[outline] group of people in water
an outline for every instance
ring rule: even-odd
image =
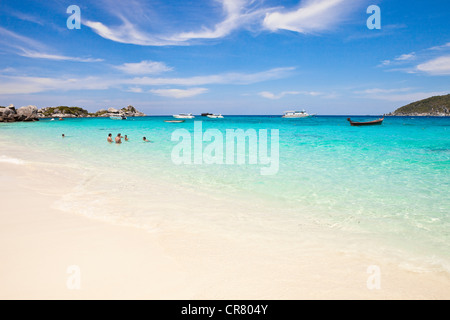
[[[122,143],[122,139],[126,140],[124,141],[129,141],[129,139],[127,135],[123,136],[122,137],[121,133],[118,133],[113,142],[112,134],[110,133],[109,132],[107,139],[108,142],[111,143],[115,142],[116,144],[120,144]],[[141,139],[145,142],[151,142],[145,136]],[[65,134],[62,134],[62,138],[65,138]]]
[[[118,144],[122,143],[122,139],[126,140],[124,141],[129,141],[129,139],[127,135],[123,136],[122,137],[121,133],[118,133],[116,137],[115,138],[114,142],[117,144]],[[106,140],[110,143],[114,143],[113,142],[112,134],[110,132]],[[151,142],[145,137],[144,136],[142,140],[145,142]]]

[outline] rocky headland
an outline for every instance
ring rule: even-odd
[[[39,119],[50,118],[72,118],[95,117],[109,117],[114,116],[137,117],[147,116],[145,114],[139,111],[134,107],[130,105],[121,109],[110,108],[106,109],[102,109],[94,113],[91,113],[84,109],[79,107],[69,107],[65,106],[49,107],[39,109],[35,106],[28,106],[17,109],[12,105],[5,107],[0,107],[0,122],[11,122],[34,121],[38,121]]]
[[[450,116],[450,94],[448,95],[440,96],[436,96],[432,97],[412,103],[397,109],[393,112],[385,115],[388,116]]]

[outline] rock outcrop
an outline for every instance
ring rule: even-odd
[[[92,117],[109,117],[114,116],[137,117],[147,116],[145,114],[139,111],[134,106],[128,106],[119,110],[114,108],[102,109],[94,113],[90,113],[86,110],[82,108],[76,107],[58,106],[60,107],[48,107],[39,109],[35,106],[31,106],[22,107],[16,110],[12,104],[7,107],[0,107],[0,122],[32,121],[36,121],[42,118],[69,118]]]
[[[98,117],[107,117],[116,116],[135,117],[139,117],[146,116],[145,114],[139,111],[134,107],[130,105],[119,110],[118,110],[114,108],[102,109],[95,113],[93,116]]]
[[[38,114],[38,107],[30,105],[28,106],[22,107],[16,110],[12,104],[7,107],[0,107],[0,122],[9,122],[32,121],[39,121]]]
[[[41,118],[69,118],[84,117],[89,115],[88,111],[82,108],[76,107],[58,106],[60,107],[51,107],[43,108],[38,111],[38,116]]]

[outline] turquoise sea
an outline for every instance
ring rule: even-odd
[[[39,150],[41,156],[34,161],[41,162],[52,158],[55,162],[76,165],[84,179],[77,193],[65,198],[65,205],[93,217],[109,215],[133,225],[153,229],[157,223],[149,215],[158,215],[158,220],[187,221],[205,206],[209,208],[194,220],[219,225],[223,219],[217,213],[233,216],[235,207],[241,208],[241,214],[235,218],[247,226],[254,226],[261,217],[279,226],[285,224],[321,228],[324,234],[333,233],[335,238],[346,238],[345,246],[350,250],[364,242],[366,247],[357,249],[391,254],[405,262],[405,266],[421,271],[450,271],[450,118],[388,117],[381,126],[351,127],[344,116],[318,116],[306,119],[284,119],[278,116],[227,116],[223,119],[208,119],[197,115],[196,119],[177,124],[163,122],[172,117],[154,117],[132,118],[122,121],[104,118],[67,119],[63,121],[42,120],[35,123],[0,124],[1,141]],[[178,143],[170,139],[176,129],[185,129],[193,134],[194,121],[202,121],[203,130],[218,129],[225,137],[226,129],[259,130],[279,130],[279,169],[275,175],[261,175],[262,164],[175,164],[170,154]],[[125,203],[114,203],[114,209],[106,212],[100,200],[107,192],[132,194]],[[170,191],[155,209],[150,202],[138,201],[158,192],[152,186],[164,183]],[[185,213],[174,215],[167,199],[173,198],[175,203],[180,194],[187,189],[198,196],[194,202],[186,201],[184,207],[178,203],[174,209]],[[131,139],[119,145],[106,143],[107,133],[127,135]],[[259,232],[257,227],[240,229],[240,232]],[[236,230],[232,225],[224,224],[222,230]],[[358,122],[372,117],[351,117]],[[142,136],[147,136],[151,143],[143,143]],[[0,157],[11,156],[0,151]],[[235,205],[227,209],[226,202]],[[290,237],[295,241],[295,231]]]

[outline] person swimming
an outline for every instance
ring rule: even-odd
[[[148,141],[146,137],[143,137],[143,141],[146,142],[150,142],[149,139]]]
[[[113,142],[112,138],[112,134],[110,132],[107,139],[107,140],[110,144],[111,143]]]
[[[125,135],[124,138],[125,141],[129,141],[129,137],[128,139],[127,135]]]
[[[62,134],[62,138],[66,137],[65,136],[65,134]]]
[[[122,143],[121,138],[122,138],[120,133],[116,136],[115,141],[115,143],[118,144]]]

